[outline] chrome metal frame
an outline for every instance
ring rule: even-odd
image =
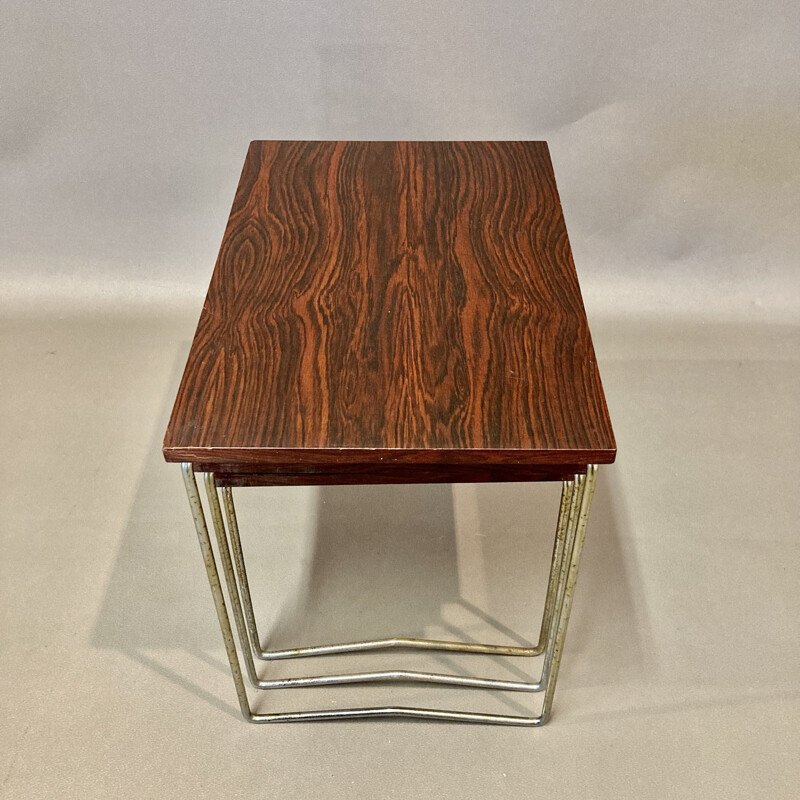
[[[504,715],[408,707],[376,707],[264,714],[252,713],[192,464],[183,463],[182,473],[242,714],[246,720],[255,723],[385,717],[396,717],[528,726],[544,725],[550,716],[590,507],[595,487],[596,465],[589,465],[585,473],[563,482],[559,514],[545,604],[538,642],[534,648],[431,640],[400,637],[272,651],[262,649],[254,613],[231,487],[221,488],[225,513],[224,518],[214,473],[205,473],[205,485],[221,563],[245,669],[250,682],[256,689],[270,689],[372,683],[410,682],[507,691],[544,692],[542,711],[538,716]],[[532,657],[544,654],[541,677],[537,682],[508,681],[408,670],[377,671],[267,680],[258,678],[253,657],[267,661],[290,658],[383,650],[412,649]]]

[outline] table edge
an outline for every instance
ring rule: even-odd
[[[258,468],[319,467],[332,467],[343,464],[402,464],[470,466],[493,465],[545,466],[583,464],[612,464],[616,458],[616,444],[602,449],[539,450],[523,449],[420,449],[317,448],[288,449],[284,448],[163,447],[164,460],[170,463],[216,464],[229,468],[242,465],[250,473]]]

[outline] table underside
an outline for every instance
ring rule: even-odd
[[[353,465],[342,464],[326,469],[308,469],[300,471],[287,465],[267,469],[245,465],[227,465],[200,463],[194,466],[198,472],[214,472],[219,486],[283,486],[326,485],[405,484],[563,481],[586,472],[587,465],[562,465],[540,466],[514,465],[464,465],[446,466],[433,464]]]

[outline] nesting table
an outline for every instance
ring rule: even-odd
[[[615,460],[616,449],[548,150],[545,142],[407,142],[255,141],[250,144],[221,248],[164,440],[165,460],[180,464],[242,714],[255,723],[351,718],[396,717],[539,726],[550,717],[597,468]],[[238,486],[486,482],[499,481],[559,481],[563,485],[539,641],[530,647],[429,640],[398,636],[375,640],[305,646],[287,650],[264,650],[255,618],[232,492]],[[541,714],[531,716],[395,706],[258,713],[252,712],[242,670],[256,690],[361,683],[424,683],[544,694]],[[541,677],[533,683],[399,669],[279,679],[259,677],[255,662],[389,649],[542,657]],[[195,474],[204,473],[208,511],[217,541],[213,548]]]

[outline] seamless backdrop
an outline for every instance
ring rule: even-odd
[[[0,718],[0,799],[227,798],[552,798],[599,800],[794,800],[798,796],[797,721],[800,711],[800,495],[795,487],[800,434],[800,4],[795,0],[634,0],[241,2],[0,0]],[[178,469],[161,459],[162,438],[250,139],[545,139],[549,142],[617,442],[618,462],[600,470],[551,723],[541,730],[383,721],[250,727],[241,721]],[[259,627],[270,648],[401,634],[521,644],[537,637],[559,494],[555,484],[238,488],[236,497]],[[257,710],[401,704],[536,714],[539,696],[422,686],[354,686],[261,693]],[[536,681],[540,668],[529,660],[432,653],[406,654],[406,668]],[[346,665],[336,657],[263,663],[263,678],[398,667],[397,653],[372,653]]]
[[[3,0],[0,42],[0,289],[6,297],[68,296],[90,300],[199,298],[210,274],[247,144],[253,138],[481,139],[540,138],[549,140],[587,302],[594,310],[751,315],[796,314],[800,295],[797,261],[800,241],[800,5],[790,0],[767,3],[743,0],[496,2],[253,1],[21,2]]]

